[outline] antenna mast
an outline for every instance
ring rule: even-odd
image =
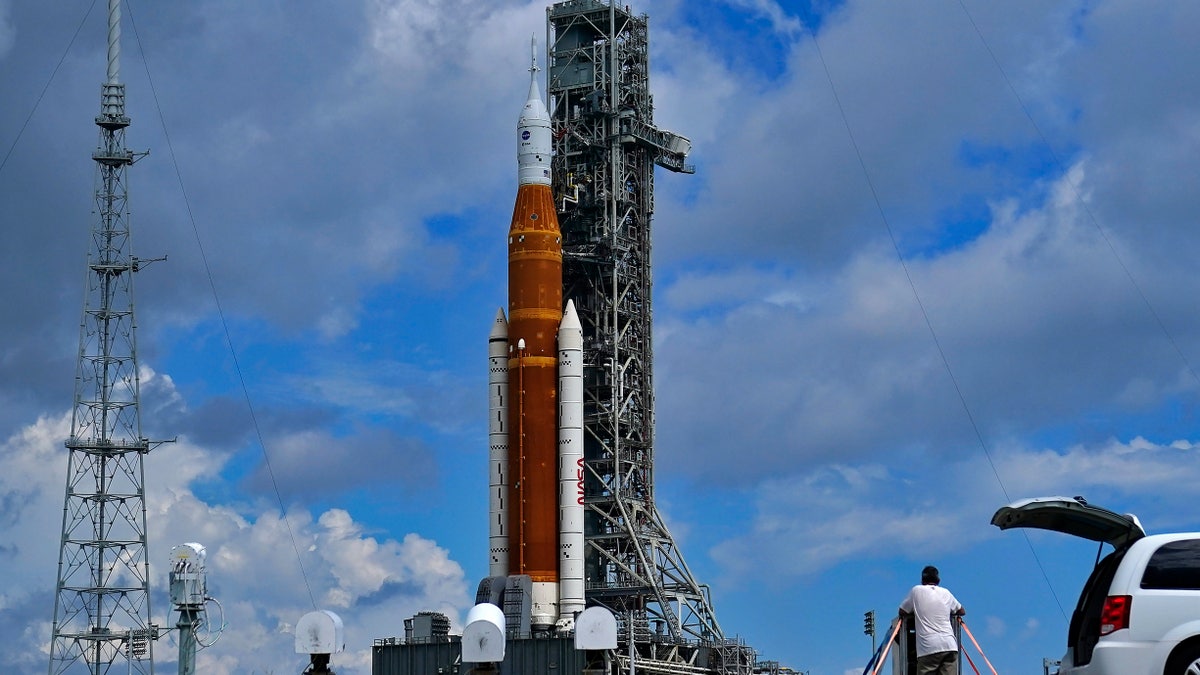
[[[56,595],[48,673],[153,673],[153,644],[159,627],[150,623],[149,576],[143,459],[152,446],[141,430],[132,276],[140,262],[132,255],[127,203],[126,170],[139,156],[125,148],[125,131],[131,122],[125,111],[125,86],[119,82],[120,0],[108,0],[107,78],[102,86],[100,114],[94,119],[99,129],[99,143],[92,156],[96,164],[94,219],[87,265],[71,432],[65,444],[69,451]]]

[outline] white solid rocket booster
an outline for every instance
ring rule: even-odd
[[[558,332],[559,412],[559,536],[560,541],[559,572],[559,623],[566,621],[573,623],[575,615],[585,609],[584,582],[584,531],[583,376],[582,329],[573,302],[568,300]]]
[[[488,354],[489,362],[489,577],[508,576],[508,557],[509,545],[507,527],[507,487],[508,441],[507,420],[508,414],[506,402],[508,387],[508,324],[502,308],[497,312],[489,338]]]

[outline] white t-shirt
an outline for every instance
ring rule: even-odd
[[[959,650],[951,624],[951,614],[961,610],[962,606],[949,590],[932,584],[915,585],[900,605],[900,611],[915,614],[916,653],[918,657],[933,653]]]

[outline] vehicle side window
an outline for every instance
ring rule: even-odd
[[[1191,539],[1164,544],[1155,551],[1148,562],[1140,584],[1142,589],[1177,589],[1200,590],[1200,539]]]

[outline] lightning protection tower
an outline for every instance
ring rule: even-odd
[[[627,645],[649,643],[652,627],[658,640],[723,645],[727,642],[714,614],[707,588],[695,581],[654,502],[650,232],[655,164],[675,172],[695,173],[685,162],[690,140],[654,126],[649,85],[648,16],[633,16],[628,7],[598,0],[568,0],[547,9],[548,80],[555,154],[551,172],[562,232],[564,300],[574,300],[583,327],[584,367],[586,601],[608,607],[621,622],[621,639]],[[734,648],[722,670],[742,673],[753,666],[753,654]]]
[[[126,114],[124,85],[119,81],[120,0],[108,0],[107,80],[102,85],[100,114],[94,119],[99,129],[99,144],[92,156],[96,166],[94,215],[81,326],[71,432],[65,444],[69,451],[55,604],[48,673],[153,673],[153,644],[158,629],[150,621],[145,492],[143,461],[152,444],[141,433],[132,277],[140,262],[132,254],[127,204],[126,169],[136,158],[125,146],[125,131],[131,120]]]

